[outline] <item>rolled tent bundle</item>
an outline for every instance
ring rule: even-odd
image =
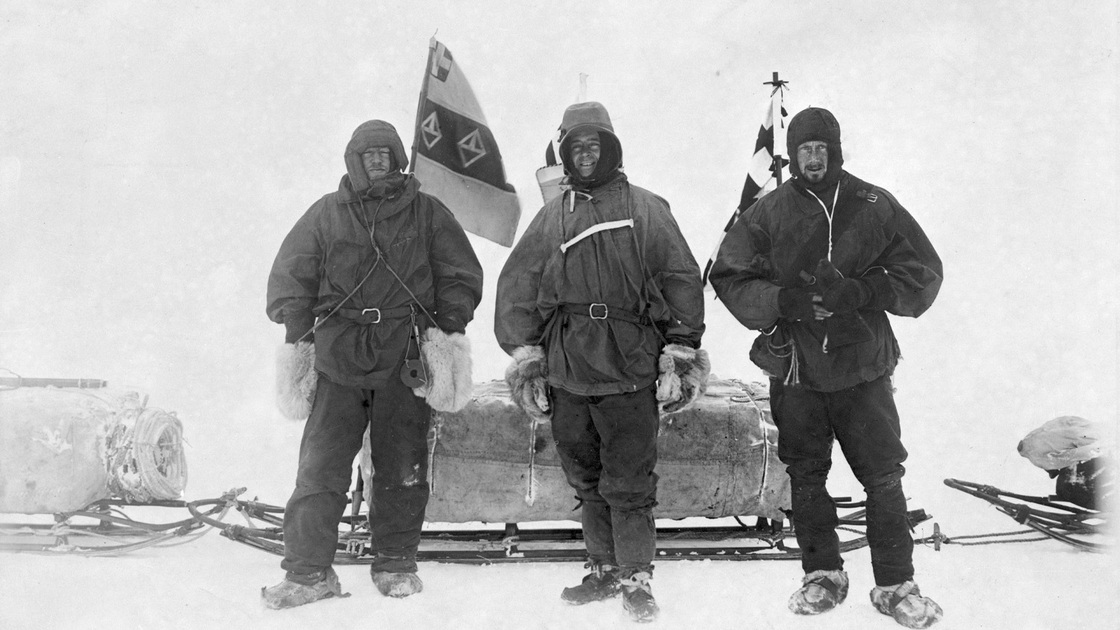
[[[98,500],[114,498],[139,503],[180,498],[187,480],[181,421],[172,413],[147,407],[137,392],[48,387],[24,387],[0,391],[0,512],[32,514],[77,511]]]

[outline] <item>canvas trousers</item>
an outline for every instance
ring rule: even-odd
[[[381,389],[369,390],[335,384],[320,372],[311,412],[303,431],[295,489],[285,508],[284,529],[285,557],[280,566],[290,573],[305,574],[325,569],[332,564],[338,538],[338,525],[345,510],[355,457],[361,449],[365,428],[369,425],[372,467],[370,518],[372,550],[376,555],[371,571],[416,572],[416,557],[429,496],[427,439],[432,409],[397,378]]]
[[[624,574],[651,570],[656,548],[656,533],[652,511],[656,503],[657,475],[654,471],[657,460],[657,441],[659,412],[653,386],[636,392],[601,396],[579,396],[558,388],[552,388],[552,429],[560,461],[568,482],[575,489],[581,504],[581,521],[588,554],[592,561],[619,567]]]
[[[907,454],[900,437],[900,424],[889,375],[836,392],[818,392],[799,386],[786,386],[778,379],[771,379],[770,400],[773,417],[779,432],[779,458],[786,464],[791,483],[792,522],[802,555],[802,566],[805,573],[820,570],[837,570],[843,567],[836,530],[838,519],[835,503],[826,490],[826,480],[831,466],[833,441],[838,442],[853,473],[866,492],[867,535],[876,585],[884,586],[897,584],[913,577],[913,543],[901,481]]]

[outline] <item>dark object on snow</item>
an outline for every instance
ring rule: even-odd
[[[1052,477],[1056,477],[1056,491],[1055,496],[1058,500],[1065,501],[1094,510],[1103,510],[1110,503],[1113,492],[1113,473],[1110,459],[1098,457],[1055,471],[1050,471]]]

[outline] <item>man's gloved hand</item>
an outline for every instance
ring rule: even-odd
[[[511,398],[526,414],[532,423],[536,424],[549,420],[551,416],[551,408],[549,394],[547,357],[542,346],[519,346],[512,354],[512,361],[505,371],[505,379],[511,390]]]
[[[276,356],[276,400],[278,408],[285,417],[294,420],[304,420],[309,416],[316,391],[318,375],[315,369],[315,345],[307,340],[296,343],[284,343],[278,348]]]
[[[470,402],[472,394],[472,369],[471,350],[468,338],[462,333],[446,333],[437,327],[424,330],[420,346],[423,357],[427,380],[421,386],[413,388],[413,392],[419,397],[425,398],[430,407],[437,411],[457,412]]]
[[[314,338],[313,333],[303,336],[314,327],[315,320],[315,316],[311,310],[305,310],[286,313],[284,318],[285,332],[285,343],[293,344],[298,341],[313,342]]]
[[[825,309],[834,313],[848,313],[856,311],[869,303],[874,296],[873,292],[867,282],[861,279],[849,278],[841,278],[833,283],[823,293],[822,305]]]
[[[674,413],[690,406],[705,392],[710,372],[710,361],[707,351],[679,344],[669,343],[663,349],[658,361],[659,375],[656,397],[664,413]]]
[[[828,258],[821,258],[813,274],[820,286],[824,288],[831,287],[835,282],[844,278],[844,277],[836,268]]]
[[[816,268],[814,275],[823,291],[822,307],[833,313],[849,313],[865,308],[887,310],[894,304],[895,298],[888,275],[882,267],[874,268],[858,278],[845,278],[828,259],[821,259]]]
[[[795,321],[816,319],[816,312],[814,308],[814,304],[820,305],[820,294],[808,288],[781,288],[778,294],[778,301],[779,315],[785,319]]]

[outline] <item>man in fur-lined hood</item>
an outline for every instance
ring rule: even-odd
[[[386,122],[374,120],[357,127],[343,155],[347,171],[336,190],[319,199],[296,223],[280,247],[269,276],[266,308],[269,318],[286,326],[285,342],[278,356],[278,404],[286,416],[306,420],[295,489],[285,509],[285,581],[261,592],[266,607],[288,608],[342,593],[331,565],[337,540],[337,526],[346,503],[352,465],[368,426],[373,469],[370,517],[375,558],[371,566],[372,581],[383,594],[400,598],[422,589],[415,559],[428,498],[426,439],[432,410],[456,410],[470,401],[470,352],[464,333],[482,296],[482,269],[462,228],[442,202],[420,191],[417,178],[403,172],[409,161],[396,130]]]
[[[699,268],[665,200],[629,182],[622,170],[622,149],[605,108],[594,102],[570,106],[564,113],[560,146],[568,190],[542,207],[514,248],[498,279],[495,330],[498,342],[515,359],[506,373],[515,400],[535,422],[549,418],[565,475],[581,501],[581,518],[591,572],[579,585],[564,590],[561,599],[578,605],[623,594],[623,604],[635,620],[651,621],[659,612],[650,587],[656,543],[652,509],[656,502],[659,405],[668,413],[685,408],[703,392],[708,374],[707,355],[699,346],[704,328],[702,287]]]

